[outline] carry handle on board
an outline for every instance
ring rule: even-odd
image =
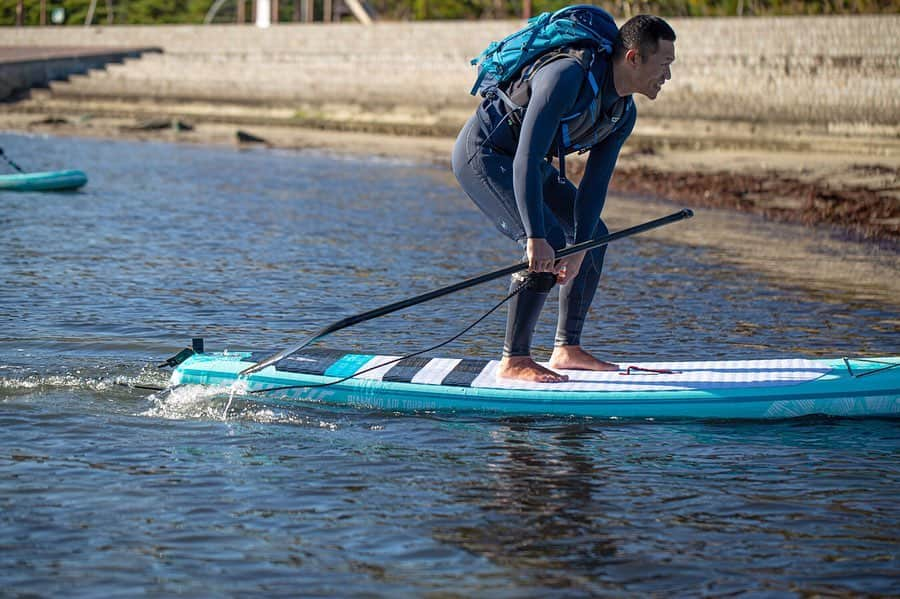
[[[316,332],[301,343],[276,353],[241,371],[239,375],[248,375],[261,370],[301,350],[326,335],[359,323],[369,320],[492,280],[528,269],[528,262],[522,262],[494,271],[490,272],[417,296],[403,300],[343,319],[325,327]],[[678,212],[595,239],[571,246],[556,253],[556,258],[563,258],[570,255],[604,246],[614,241],[692,217],[694,213],[689,209],[683,209]]]

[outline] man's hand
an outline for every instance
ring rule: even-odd
[[[552,246],[544,238],[528,238],[527,242],[526,251],[530,272],[550,272],[558,275],[559,271],[555,263],[555,252]]]
[[[580,270],[586,252],[580,252],[561,259],[557,265],[557,282],[561,285],[565,285],[575,278]]]

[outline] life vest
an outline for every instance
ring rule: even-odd
[[[635,107],[631,96],[619,98],[608,112],[603,109],[602,94],[603,82],[598,80],[599,60],[610,60],[604,50],[594,47],[585,46],[581,47],[563,47],[544,54],[521,71],[517,78],[487,91],[485,95],[499,110],[501,105],[506,114],[506,120],[517,139],[531,95],[531,81],[540,68],[554,61],[569,57],[574,59],[582,67],[585,76],[573,111],[561,119],[548,158],[557,157],[559,164],[560,181],[565,182],[565,155],[574,152],[586,152],[611,134]],[[611,64],[607,70],[607,76],[611,76]]]

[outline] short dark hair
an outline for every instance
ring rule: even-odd
[[[620,28],[614,52],[615,57],[620,58],[628,49],[637,49],[644,61],[658,50],[660,40],[675,42],[676,34],[669,24],[661,18],[653,15],[641,14],[631,18]]]

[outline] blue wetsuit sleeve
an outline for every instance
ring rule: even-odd
[[[513,184],[517,206],[528,238],[545,238],[543,216],[543,175],[541,166],[553,143],[560,121],[572,108],[578,97],[580,88],[584,81],[584,70],[575,60],[566,58],[554,61],[539,69],[532,80],[532,93],[523,120],[513,164]]]
[[[610,135],[590,150],[583,177],[578,187],[574,211],[575,237],[574,242],[578,243],[592,239],[605,201],[609,183],[622,146],[631,133],[636,121],[636,110],[633,104],[629,109],[624,122]]]

